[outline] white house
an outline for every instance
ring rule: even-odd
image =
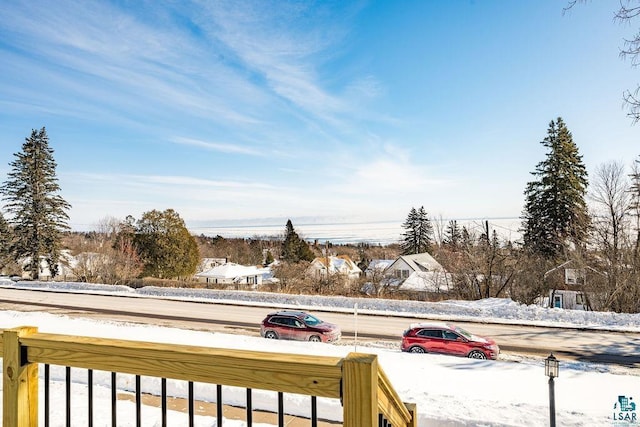
[[[73,269],[77,262],[69,250],[64,249],[60,251],[60,257],[57,266],[58,271],[56,276],[53,278],[51,272],[44,256],[40,256],[38,279],[44,281],[56,279],[62,280],[69,279],[74,279],[75,277]],[[27,270],[31,261],[31,257],[26,257],[18,261],[22,268],[22,272],[21,277],[27,279],[32,278],[30,272]]]
[[[328,273],[330,275],[338,274],[343,276],[350,280],[357,280],[362,272],[362,270],[346,255],[341,255],[339,256],[324,256],[315,258],[311,263],[309,269],[309,274],[315,277],[326,278]]]
[[[256,287],[262,284],[262,280],[264,271],[254,266],[245,266],[233,263],[228,263],[216,266],[212,268],[196,274],[195,277],[201,282],[213,284],[230,285],[250,287]]]
[[[418,254],[399,256],[385,271],[385,276],[389,287],[398,291],[410,294],[415,298],[424,300],[436,298],[450,291],[451,275],[427,252]]]
[[[391,265],[387,267],[386,273],[387,277],[403,280],[408,279],[413,272],[443,272],[444,268],[428,253],[419,253],[421,254],[405,255],[401,256],[394,261]]]

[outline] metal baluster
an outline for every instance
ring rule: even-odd
[[[117,408],[116,404],[117,400],[116,379],[116,372],[112,372],[111,375],[111,390],[112,412],[112,427],[117,427]]]
[[[280,427],[284,427],[284,403],[283,392],[278,392],[278,426]]]
[[[218,427],[222,427],[223,419],[223,411],[222,390],[222,385],[218,385],[216,386],[216,390],[217,398],[216,396],[217,415],[217,419],[216,419]]]
[[[141,427],[141,379],[140,375],[136,375],[135,377],[135,381],[136,411],[136,425],[137,427]]]
[[[44,426],[46,427],[50,427],[50,365],[45,363],[44,368],[44,381],[45,385],[44,394],[44,415],[45,413]]]
[[[250,427],[252,426],[252,391],[250,388],[246,388],[246,406],[247,416],[246,414],[247,422],[247,426]]]
[[[312,427],[318,427],[317,410],[317,397],[315,396],[311,396],[311,421]]]
[[[71,402],[70,404],[71,396],[71,367],[66,367],[66,426],[71,427]]]
[[[89,368],[87,373],[88,399],[88,426],[91,427],[93,426],[93,370]]]
[[[189,422],[189,427],[194,427],[194,419],[195,415],[194,406],[194,384],[191,380],[188,383],[188,400]]]
[[[161,382],[161,397],[162,423],[162,427],[167,427],[167,379],[162,377]]]

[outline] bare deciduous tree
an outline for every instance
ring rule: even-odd
[[[301,293],[306,292],[308,286],[305,273],[310,264],[308,261],[302,261],[297,263],[281,262],[276,265],[272,266],[274,277],[278,279],[278,284],[277,289],[282,292],[289,293]]]
[[[623,41],[623,48],[620,48],[620,57],[623,59],[629,59],[632,67],[637,67],[640,63],[640,31],[634,34],[631,38],[625,38]],[[614,21],[621,23],[629,23],[640,15],[640,0],[620,0],[620,6],[618,10],[614,12]],[[640,121],[640,85],[637,85],[635,90],[627,90],[623,92],[623,99],[629,110],[628,116],[631,118],[634,124]],[[583,0],[569,0],[563,10],[565,12],[573,8],[576,4],[586,2]]]
[[[592,235],[599,259],[604,261],[599,263],[599,267],[605,274],[605,280],[597,289],[593,289],[593,284],[589,285],[592,294],[591,299],[599,302],[599,309],[632,312],[636,310],[638,305],[637,299],[640,294],[637,284],[637,269],[633,262],[635,245],[631,227],[631,197],[630,186],[625,174],[624,166],[619,163],[611,162],[599,166],[596,170],[595,178],[592,184],[591,199],[593,200],[594,218]]]

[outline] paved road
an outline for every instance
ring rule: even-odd
[[[181,328],[258,335],[258,326],[265,314],[273,309],[262,307],[238,306],[229,304],[193,302],[150,298],[54,292],[50,291],[24,290],[0,288],[0,309],[27,311],[44,311],[72,316],[117,320]],[[503,352],[546,355],[552,352],[561,358],[571,359],[588,362],[611,363],[640,368],[640,334],[614,332],[482,323],[455,323],[478,335],[491,336],[497,341]],[[344,337],[352,337],[357,330],[358,337],[364,339],[397,342],[399,347],[402,332],[412,323],[425,320],[404,316],[388,316],[358,315],[330,312],[313,311],[320,317],[342,327]]]

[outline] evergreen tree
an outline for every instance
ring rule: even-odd
[[[291,220],[288,220],[286,224],[284,242],[283,240],[281,251],[281,260],[296,263],[302,261],[311,261],[316,257],[305,241],[299,237],[294,228]]]
[[[67,222],[69,218],[66,211],[71,207],[58,193],[60,189],[56,175],[56,164],[44,126],[40,131],[32,130],[31,136],[25,139],[21,153],[16,153],[14,161],[10,163],[11,169],[6,180],[0,189],[3,199],[7,201],[6,210],[10,215],[8,220],[13,229],[14,239],[11,249],[14,259],[29,258],[29,263],[26,268],[34,279],[39,278],[41,258],[45,261],[53,277],[57,274],[62,232],[69,229]]]
[[[406,231],[403,234],[403,239],[400,246],[403,255],[415,254],[427,252],[431,251],[433,239],[433,226],[423,206],[417,210],[412,207],[405,222],[402,226]]]
[[[10,227],[1,212],[0,214],[0,273],[9,264],[11,260],[11,256],[10,249],[12,242],[12,233]]]
[[[443,244],[454,250],[458,249],[462,241],[462,232],[458,225],[456,220],[450,220],[447,225],[443,241]]]
[[[264,263],[265,265],[269,265],[273,263],[274,262],[274,258],[270,250],[267,250],[266,253]]]
[[[195,239],[189,232],[180,216],[172,209],[168,209],[162,212],[155,210],[144,213],[141,219],[137,221],[134,239],[134,244],[144,265],[142,275],[162,278],[173,278],[184,277],[194,274],[200,259],[199,250]]]
[[[525,192],[525,205],[523,216],[524,245],[531,253],[539,255],[547,259],[557,258],[573,246],[582,246],[586,238],[589,221],[585,199],[586,188],[588,184],[587,172],[572,136],[562,119],[550,122],[547,137],[540,143],[549,149],[545,159],[537,165],[535,172],[531,172],[537,179],[528,183]]]

